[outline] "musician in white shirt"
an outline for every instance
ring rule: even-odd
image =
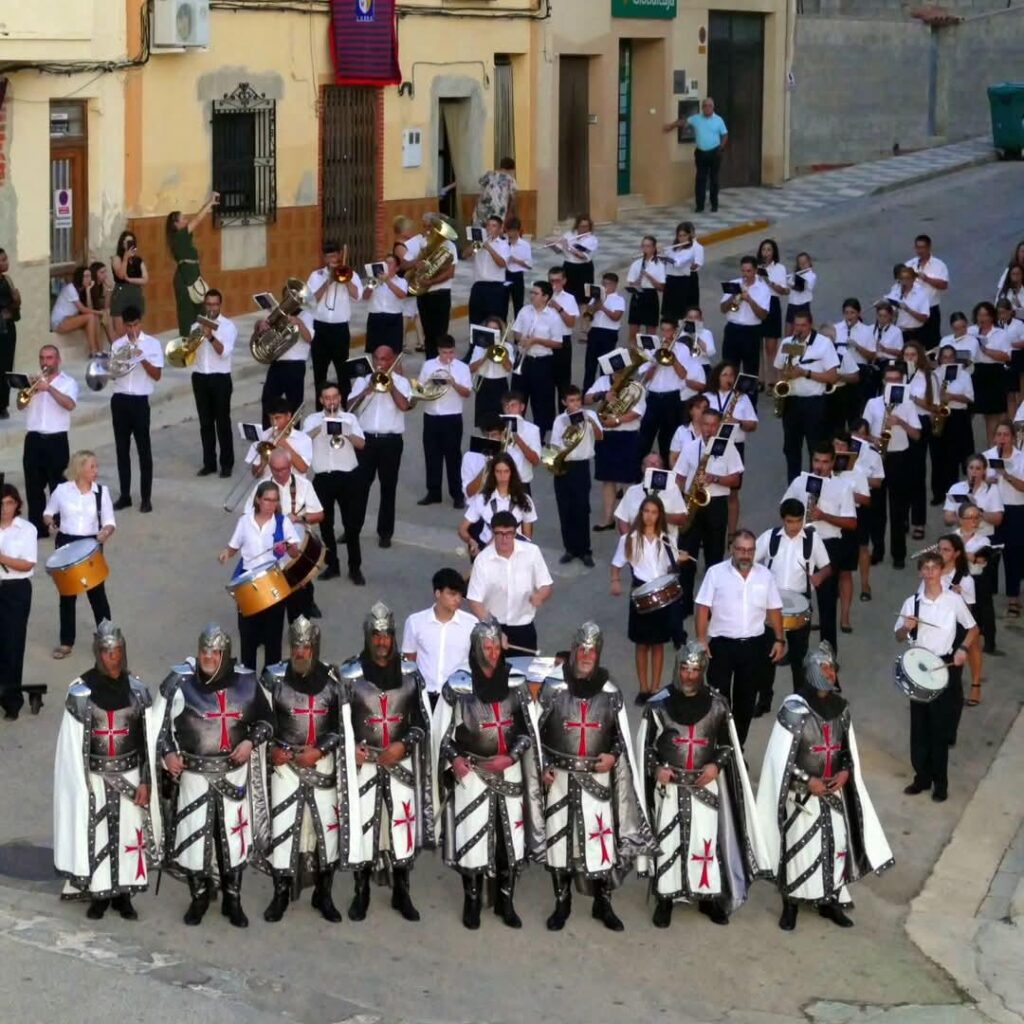
[[[237,339],[237,330],[231,320],[222,314],[222,294],[219,290],[210,288],[203,299],[205,320],[216,321],[216,329],[198,321],[192,325],[192,330],[200,330],[203,339],[196,351],[192,369],[191,383],[198,416],[202,451],[202,465],[196,476],[204,477],[217,472],[217,447],[220,443],[220,478],[231,478],[234,462],[233,426],[231,416],[232,376],[232,355]]]
[[[704,266],[704,248],[696,239],[696,229],[692,222],[684,221],[677,224],[674,236],[674,244],[668,247],[663,255],[666,276],[662,305],[662,316],[678,321],[683,318],[692,307],[700,305],[699,271]]]
[[[853,390],[847,411],[850,424],[859,417],[865,403],[876,394],[878,375],[875,364],[876,348],[874,332],[862,319],[862,308],[859,299],[851,297],[844,300],[841,319],[834,324],[836,349],[845,348],[857,365],[858,373],[857,385]]]
[[[930,316],[930,308],[929,297],[923,285],[918,283],[915,270],[904,264],[897,267],[896,280],[886,297],[896,311],[896,326],[902,331],[904,340],[921,340],[921,333]]]
[[[1024,320],[1019,319],[1017,315],[1020,311],[1014,307],[1012,300],[1008,297],[1002,297],[996,301],[997,319],[996,324],[1003,332],[1010,351],[1010,360],[1007,366],[1007,389],[1006,406],[1008,416],[1019,404],[1022,389],[1021,380],[1024,375]]]
[[[977,345],[977,352],[974,362],[973,384],[976,398],[973,411],[984,415],[985,423],[985,439],[987,444],[993,444],[995,428],[1007,412],[1008,368],[1011,361],[1011,347],[1005,332],[997,324],[997,312],[994,305],[988,302],[979,302],[973,309],[973,319],[976,330],[972,332]]]
[[[524,395],[519,391],[513,390],[505,393],[501,401],[503,428],[508,425],[510,417],[514,419],[511,445],[508,450],[515,463],[526,492],[530,493],[535,467],[541,463],[540,455],[542,446],[541,433],[537,425],[524,418],[526,408]]]
[[[352,302],[358,300],[363,292],[359,276],[352,268],[343,265],[347,259],[347,247],[343,250],[336,240],[325,240],[323,245],[324,265],[310,273],[306,286],[311,295],[314,307],[311,346],[314,387],[317,394],[333,363],[335,377],[339,382],[345,381],[350,348],[350,323],[352,311]]]
[[[944,343],[939,350],[937,367],[933,373],[932,388],[938,406],[948,411],[947,416],[933,415],[933,428],[930,441],[931,463],[931,505],[936,506],[943,504],[946,492],[959,477],[961,470],[974,448],[970,408],[974,400],[973,379],[968,370],[959,364],[955,347]]]
[[[692,305],[685,310],[685,317],[681,326],[684,337],[692,338],[692,352],[695,360],[703,366],[707,375],[715,359],[717,348],[713,332],[704,324],[702,309],[696,305]]]
[[[653,333],[660,321],[660,305],[661,293],[665,287],[665,266],[658,254],[656,238],[652,235],[645,235],[642,240],[640,256],[631,263],[627,276],[627,288],[631,293],[628,319],[630,344],[634,346],[637,332]]]
[[[38,540],[36,528],[28,521],[20,517],[21,496],[13,484],[5,483],[0,488],[0,702],[7,720],[17,719],[24,701],[22,691],[23,669],[28,621],[31,607],[32,587],[31,579],[38,559]]]
[[[249,467],[250,474],[256,478],[265,479],[269,476],[267,459],[256,446],[263,441],[275,441],[275,448],[281,447],[288,451],[293,467],[299,472],[305,474],[308,470],[312,457],[312,444],[305,432],[292,425],[294,411],[287,398],[282,396],[272,403],[269,412],[270,425],[262,431],[258,442],[251,443],[244,460]]]
[[[261,394],[262,420],[264,428],[269,424],[270,408],[282,395],[286,397],[292,409],[297,409],[303,403],[306,362],[309,358],[314,329],[314,313],[304,307],[298,314],[288,317],[288,323],[296,334],[296,340],[273,360],[268,367]],[[269,326],[267,320],[261,320],[255,325],[253,334],[254,338]],[[347,387],[347,376],[341,382],[343,388]]]
[[[380,345],[386,345],[398,353],[403,347],[405,330],[404,320],[408,298],[408,283],[399,273],[399,262],[395,254],[389,254],[382,261],[385,270],[367,283],[362,292],[363,299],[368,301],[364,352],[368,357]]]
[[[563,462],[564,473],[554,476],[554,486],[564,550],[559,562],[566,565],[578,557],[586,568],[593,568],[590,529],[590,496],[591,484],[590,461],[594,454],[595,442],[603,439],[603,429],[595,410],[583,409],[582,394],[578,387],[571,385],[564,393],[565,412],[556,417],[551,431],[551,446],[557,449],[566,449],[565,434],[571,430],[575,434],[581,432],[581,438],[568,452]]]
[[[510,244],[501,236],[503,224],[502,218],[496,215],[490,215],[483,225],[484,237],[482,241],[475,242],[463,251],[463,259],[472,260],[473,280],[469,298],[469,323],[482,323],[490,316],[507,317],[508,305],[508,293],[506,281],[506,271],[510,254]]]
[[[555,388],[556,398],[562,396],[571,383],[572,375],[572,349],[574,332],[580,311],[580,306],[574,295],[566,287],[566,277],[564,269],[560,267],[554,267],[548,271],[548,281],[552,289],[552,296],[548,303],[547,312],[561,324],[562,346],[553,352],[551,365]]]
[[[667,470],[660,456],[656,453],[650,453],[641,462],[642,481],[627,488],[614,511],[615,524],[620,535],[627,533],[635,520],[644,497],[656,493],[664,506],[668,525],[667,529],[674,543],[678,544],[679,529],[686,523],[686,503],[674,473]],[[648,489],[646,485],[646,473],[648,469],[660,471],[665,486]],[[656,479],[653,473],[652,481]]]
[[[448,380],[448,390],[440,399],[424,402],[423,442],[427,494],[416,503],[420,506],[441,503],[443,470],[447,472],[449,493],[455,509],[462,510],[465,506],[460,474],[461,446],[463,431],[463,407],[472,390],[472,380],[470,370],[466,363],[455,359],[455,341],[449,334],[438,340],[438,357],[425,361],[421,370],[420,382],[425,385],[435,378]]]
[[[617,347],[620,328],[626,307],[625,299],[617,290],[620,278],[616,273],[608,272],[602,275],[601,287],[604,294],[599,298],[591,298],[584,310],[584,324],[589,320],[590,325],[586,338],[586,347],[583,390],[589,391],[599,373],[598,360]]]
[[[552,359],[554,352],[562,346],[562,323],[558,316],[546,309],[554,291],[548,281],[536,280],[531,288],[528,305],[523,307],[515,321],[513,327],[520,353],[518,371],[513,378],[514,387],[523,394],[532,411],[533,418],[542,438],[551,428],[555,415],[556,392]]]
[[[874,305],[876,319],[873,328],[873,333],[876,367],[883,372],[891,361],[900,359],[904,342],[903,333],[895,322],[895,310],[889,299],[882,299]]]
[[[786,328],[790,330],[798,312],[806,312],[813,322],[813,294],[817,279],[809,253],[802,251],[796,257],[794,273],[787,276],[787,283],[790,289],[785,320]]]
[[[918,283],[923,289],[928,300],[929,316],[921,330],[919,339],[927,350],[939,343],[941,332],[941,315],[940,302],[942,293],[949,288],[949,271],[945,263],[932,254],[932,239],[926,234],[919,234],[914,240],[915,256],[907,261],[906,265],[914,271]]]
[[[511,217],[506,224],[506,236],[509,247],[509,255],[505,278],[508,288],[508,298],[512,301],[513,317],[518,314],[525,302],[525,273],[533,268],[532,248],[528,239],[522,238],[522,226],[519,217]],[[504,321],[507,317],[507,307],[500,317]]]
[[[491,417],[500,415],[502,396],[508,391],[510,375],[517,357],[511,331],[501,317],[489,317],[480,325],[470,324],[470,344],[469,367],[470,373],[475,376],[474,425],[480,429],[483,422]],[[491,358],[500,354],[500,359]]]
[[[593,223],[588,215],[583,214],[575,218],[572,229],[561,236],[551,247],[563,254],[563,268],[565,272],[568,291],[576,298],[578,303],[585,302],[584,285],[594,283],[594,258],[599,246],[599,240],[593,230]]]
[[[1004,514],[996,538],[1004,544],[1003,561],[1006,581],[1007,615],[1011,620],[1019,620],[1021,606],[1020,595],[1021,581],[1024,576],[1024,453],[1015,447],[1013,425],[1004,421],[995,430],[995,446],[983,453],[989,463],[988,479],[996,485],[1004,506]],[[993,459],[1002,460],[1002,465],[993,467]]]
[[[70,454],[68,436],[71,414],[76,407],[79,391],[78,383],[61,369],[61,351],[54,345],[43,345],[39,351],[40,377],[30,384],[34,389],[25,413],[25,436],[23,448],[23,463],[28,519],[35,527],[39,537],[47,537],[43,516],[47,490],[51,494],[64,478]]]
[[[965,480],[954,483],[947,493],[943,511],[943,520],[946,526],[957,525],[959,509],[966,503],[975,505],[983,513],[977,528],[979,534],[991,539],[1003,521],[1005,510],[1000,488],[994,480],[990,483],[986,479],[989,472],[987,458],[979,453],[967,460],[967,474]]]
[[[767,386],[776,380],[774,369],[779,340],[783,335],[782,299],[790,295],[789,278],[785,265],[781,262],[778,244],[774,239],[766,238],[759,244],[757,276],[764,282],[771,296],[767,315],[762,322],[764,341],[764,380]]]
[[[684,405],[683,410],[682,421],[670,440],[668,465],[674,468],[684,448],[702,436],[701,424],[704,411],[708,408],[717,408],[717,405],[712,405],[708,393],[703,393],[692,396]]]
[[[433,358],[437,352],[436,346],[439,338],[449,333],[452,281],[458,261],[458,251],[454,243],[447,239],[441,244],[448,252],[450,258],[442,269],[428,281],[426,289],[417,295],[417,306],[423,331],[426,357]],[[402,269],[407,273],[423,263],[421,255],[433,230],[444,222],[438,212],[429,211],[422,216],[422,231],[405,242],[406,251]]]
[[[723,293],[720,299],[720,310],[726,317],[726,324],[723,336],[722,357],[740,367],[743,372],[759,377],[763,322],[768,315],[772,294],[766,283],[757,277],[757,259],[753,256],[744,256],[740,262],[741,277],[728,283],[736,291]]]

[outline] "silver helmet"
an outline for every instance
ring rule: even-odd
[[[374,634],[383,633],[394,635],[395,631],[395,620],[394,615],[390,608],[382,602],[379,601],[373,604],[363,622],[364,639],[368,645],[371,638]]]
[[[473,628],[470,635],[470,650],[472,659],[479,665],[484,665],[485,659],[483,653],[483,644],[485,640],[496,640],[500,645],[502,637],[501,625],[492,617],[486,620],[479,621]]]
[[[230,636],[225,629],[215,622],[210,622],[204,627],[199,636],[197,646],[198,654],[213,653],[221,655],[217,670],[206,681],[207,683],[220,679],[227,671],[230,665],[232,645]],[[199,665],[197,660],[197,670],[201,678],[205,678]]]
[[[818,647],[809,651],[804,659],[803,665],[807,685],[815,690],[824,691],[831,691],[835,689],[836,671],[837,667],[833,648],[830,643],[823,641]]]
[[[707,652],[702,644],[694,639],[678,649],[676,657],[676,677],[684,669],[701,672],[702,673],[706,670],[709,660]]]
[[[599,626],[592,621],[587,621],[577,628],[571,641],[569,662],[570,668],[574,675],[578,675],[576,663],[578,653],[581,649],[594,650],[599,664],[603,643],[603,635]]]
[[[93,639],[93,648],[95,659],[95,666],[101,673],[106,674],[100,659],[101,652],[109,652],[120,648],[122,653],[122,671],[127,673],[127,652],[126,641],[122,630],[108,619],[104,619],[97,625]]]
[[[288,642],[293,654],[291,660],[293,669],[301,675],[307,674],[319,659],[319,655],[321,639],[321,631],[319,626],[301,614],[290,625],[288,631]],[[304,659],[300,661],[294,657],[294,648],[308,645],[313,650],[309,660]]]

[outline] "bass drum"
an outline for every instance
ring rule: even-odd
[[[782,600],[783,629],[787,632],[800,629],[808,625],[811,620],[810,602],[807,596],[795,591],[783,590],[779,593]]]
[[[646,614],[660,610],[670,605],[682,597],[682,586],[677,574],[666,574],[645,583],[631,591],[631,599],[637,614]]]
[[[53,580],[61,596],[77,596],[95,588],[105,581],[109,574],[109,568],[104,556],[99,542],[93,539],[84,539],[71,542],[58,548],[46,561],[46,570]]]
[[[291,589],[282,571],[275,561],[258,566],[234,578],[226,588],[235,600],[239,613],[243,617],[249,617],[264,611],[285,600],[291,595]]]
[[[320,539],[299,522],[294,527],[299,536],[299,553],[293,558],[286,556],[278,562],[291,591],[297,590],[315,578],[322,570],[326,555],[326,550]]]
[[[938,698],[949,683],[948,667],[941,657],[923,647],[914,645],[908,648],[896,658],[894,668],[894,681],[896,686],[913,701],[928,703]]]

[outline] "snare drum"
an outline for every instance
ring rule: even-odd
[[[326,555],[326,550],[320,539],[300,523],[295,523],[294,527],[299,537],[299,552],[293,559],[286,555],[279,562],[285,578],[292,591],[297,590],[316,577],[322,570]]]
[[[805,594],[795,591],[783,590],[779,592],[782,600],[782,611],[783,627],[786,632],[797,630],[805,627],[811,622],[811,611],[809,599]]]
[[[240,613],[244,617],[250,617],[270,608],[289,597],[292,591],[283,572],[276,562],[270,562],[258,566],[234,578],[226,588],[233,597]]]
[[[660,610],[670,605],[682,597],[682,586],[677,574],[667,574],[656,578],[635,588],[631,592],[631,600],[635,609],[638,614],[646,614]]]
[[[933,701],[939,696],[949,683],[949,670],[942,658],[924,647],[914,645],[905,650],[896,658],[894,666],[894,682],[899,689],[912,700],[925,703]]]
[[[81,539],[69,543],[57,549],[46,561],[46,570],[53,580],[61,596],[76,596],[93,589],[105,581],[109,574],[109,568],[98,541],[94,539]]]

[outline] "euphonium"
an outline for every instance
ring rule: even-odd
[[[289,319],[299,313],[309,302],[310,294],[304,283],[300,279],[290,278],[284,286],[282,300],[268,313],[265,329],[254,331],[250,344],[250,350],[253,357],[257,362],[267,365],[278,359],[300,339],[300,331]]]
[[[646,394],[646,389],[643,384],[633,378],[638,368],[647,362],[646,358],[636,350],[632,350],[630,364],[617,371],[612,379],[609,391],[614,393],[616,397],[610,400],[606,396],[597,410],[599,417],[621,417],[632,410]]]
[[[587,426],[587,421],[584,417],[582,422],[570,425],[563,434],[563,445],[559,449],[552,446],[545,447],[541,455],[541,461],[552,474],[557,477],[564,475],[567,471],[566,462],[570,453],[582,442],[586,434]]]
[[[444,242],[457,242],[458,234],[446,221],[440,220],[432,227],[418,259],[417,265],[407,274],[408,290],[410,295],[418,296],[426,293],[429,289],[429,282],[453,263],[454,257]]]
[[[176,368],[185,368],[192,365],[195,361],[198,349],[204,340],[203,327],[196,325],[187,337],[177,337],[170,340],[165,347],[165,359],[168,364]]]
[[[50,376],[45,368],[39,376],[34,379],[29,386],[18,391],[16,398],[16,408],[20,411],[24,411],[27,407],[36,393],[40,382]]]

